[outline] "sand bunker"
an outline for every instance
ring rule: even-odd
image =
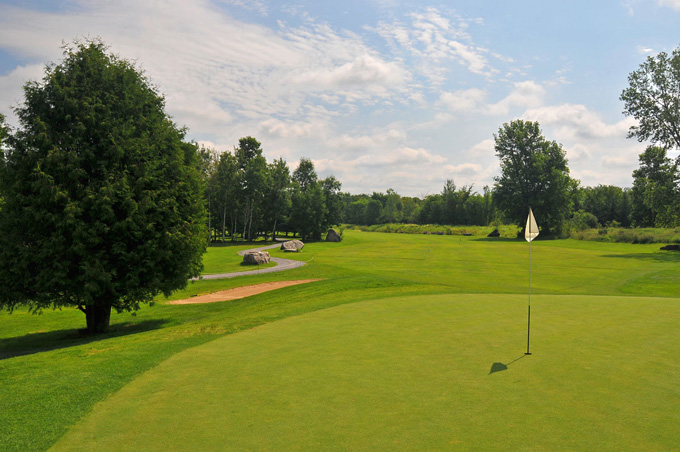
[[[209,303],[233,300],[239,299],[285,287],[308,283],[318,281],[318,279],[308,279],[304,280],[284,281],[265,283],[248,286],[240,287],[208,294],[193,297],[186,299],[171,301],[167,303],[173,305]]]

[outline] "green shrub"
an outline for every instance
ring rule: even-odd
[[[597,228],[599,225],[597,217],[591,213],[582,210],[578,210],[580,211],[575,212],[571,220],[567,226],[572,230],[577,231],[581,231],[587,229]]]

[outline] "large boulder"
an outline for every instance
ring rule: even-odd
[[[253,251],[246,253],[243,257],[243,264],[248,265],[255,265],[266,264],[270,262],[270,256],[268,252],[260,251]]]
[[[333,229],[330,229],[327,234],[326,239],[327,242],[340,242],[342,239],[340,235]]]
[[[304,243],[302,241],[298,240],[292,240],[284,242],[283,242],[280,249],[284,251],[285,252],[297,252],[304,247]]]

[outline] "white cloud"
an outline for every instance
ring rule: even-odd
[[[637,53],[640,54],[645,55],[654,53],[654,49],[640,45],[639,44],[636,48]]]
[[[487,114],[496,115],[505,115],[509,113],[512,108],[527,108],[536,107],[542,105],[546,94],[545,88],[533,81],[515,82],[512,92],[506,97],[500,101],[494,104],[488,105],[486,109]]]
[[[284,121],[273,118],[270,118],[260,123],[260,131],[269,137],[286,139],[297,138],[308,138],[322,135],[327,128],[327,124],[321,121],[311,121],[307,122],[295,121]]]
[[[385,87],[401,85],[407,77],[405,72],[398,63],[380,60],[370,55],[358,55],[354,60],[332,68],[317,68],[291,76],[291,82],[303,85],[308,89],[316,87],[322,89],[333,89],[360,86]]]
[[[475,163],[465,163],[457,165],[448,165],[444,166],[444,170],[454,175],[477,176],[482,170],[482,165]]]
[[[568,161],[572,163],[576,163],[584,161],[588,161],[592,158],[592,153],[589,147],[582,143],[578,143],[573,145],[565,147],[565,149]]]
[[[615,138],[625,137],[630,126],[634,124],[635,120],[629,117],[613,124],[607,124],[601,119],[600,115],[590,110],[585,105],[564,104],[556,106],[549,106],[530,109],[524,113],[523,118],[528,120],[537,121],[543,126],[550,125],[557,129],[562,137],[573,140],[578,139],[583,140]]]
[[[464,66],[472,73],[488,77],[498,73],[498,70],[490,65],[486,57],[487,50],[476,46],[467,30],[469,22],[460,17],[448,18],[442,15],[440,11],[435,8],[428,8],[422,13],[413,13],[408,16],[408,23],[397,21],[390,23],[381,22],[374,30],[390,43],[396,52],[402,52],[408,57],[416,60],[415,68],[419,73],[428,78],[431,84],[440,85],[446,80],[446,76],[452,69],[446,62],[452,62]],[[503,57],[496,53],[494,57],[501,60]]]
[[[362,155],[355,160],[356,165],[365,167],[382,166],[388,165],[392,167],[417,164],[419,165],[440,164],[445,162],[446,158],[442,156],[434,154],[422,148],[417,148],[403,147],[387,153],[374,153]]]
[[[371,135],[366,135],[352,136],[345,134],[330,138],[327,142],[327,146],[340,150],[370,152],[379,149],[389,149],[399,145],[406,141],[406,133],[400,130],[390,128],[384,131],[378,131]]]
[[[22,88],[25,83],[29,81],[41,79],[44,72],[44,65],[40,64],[33,64],[35,65],[19,66],[6,75],[0,77],[0,112],[6,112],[10,122],[14,116],[10,113],[12,107],[17,106],[23,101],[23,92]]]
[[[495,154],[495,141],[492,139],[486,139],[474,145],[468,152],[469,155],[476,158],[492,156]]]
[[[677,11],[680,11],[680,0],[658,0],[658,4],[663,7],[663,6],[671,8]]]
[[[258,12],[264,16],[268,15],[268,10],[267,6],[264,1],[256,0],[218,0],[222,3],[240,7],[252,11]]]
[[[441,95],[436,105],[453,112],[475,112],[487,115],[498,116],[506,115],[513,109],[523,109],[542,106],[546,93],[545,88],[539,84],[533,81],[525,81],[512,84],[512,89],[508,95],[496,103],[488,103],[488,93],[484,90],[477,88],[452,92],[446,92]]]
[[[450,111],[459,112],[473,111],[478,109],[479,105],[485,101],[487,97],[487,91],[477,88],[471,88],[471,89],[452,92],[446,92],[441,95],[437,104],[438,106],[442,106]]]

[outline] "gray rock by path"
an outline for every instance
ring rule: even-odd
[[[326,241],[329,242],[340,242],[342,239],[340,235],[333,229],[331,229],[327,232]]]
[[[247,265],[255,265],[266,264],[270,262],[270,256],[268,252],[262,251],[251,251],[243,255],[243,263]]]
[[[304,243],[302,241],[298,240],[292,240],[284,242],[283,242],[280,249],[284,251],[285,252],[297,252],[304,247]]]

